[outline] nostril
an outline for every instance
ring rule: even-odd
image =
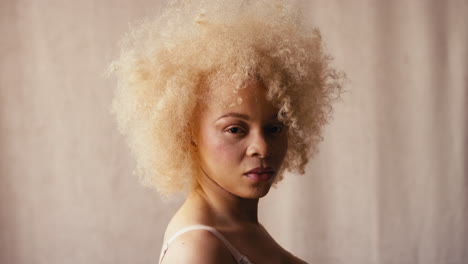
[[[271,151],[268,151],[264,152],[264,154],[258,153],[256,153],[253,155],[261,159],[265,159],[271,156],[272,152]]]
[[[268,142],[265,137],[262,136],[257,134],[255,138],[252,138],[252,140],[247,150],[247,153],[249,156],[258,157],[262,159],[268,158],[271,154],[271,148]]]

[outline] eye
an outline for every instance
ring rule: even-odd
[[[283,131],[283,125],[274,125],[276,126],[272,126],[270,129],[270,132],[274,134],[281,134]]]
[[[244,134],[245,132],[243,128],[236,126],[232,127],[231,127],[226,130],[228,133],[235,134]]]

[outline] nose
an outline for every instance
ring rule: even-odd
[[[256,133],[253,137],[251,141],[247,150],[247,155],[253,157],[258,157],[263,159],[268,158],[271,154],[271,150],[269,145],[267,141],[262,133]]]

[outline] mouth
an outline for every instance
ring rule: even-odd
[[[254,169],[253,169],[243,174],[245,175],[246,177],[254,181],[266,181],[271,180],[274,174],[274,170],[270,167],[263,168],[259,167]]]

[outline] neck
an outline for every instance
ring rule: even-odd
[[[224,189],[211,179],[208,177],[199,177],[199,183],[194,187],[187,200],[191,202],[197,203],[197,207],[207,211],[209,222],[215,225],[232,225],[249,224],[258,225],[258,205],[259,199],[248,199],[237,196]]]

